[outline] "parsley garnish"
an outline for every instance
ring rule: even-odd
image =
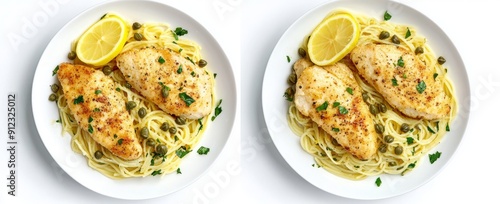
[[[399,67],[403,67],[404,65],[404,59],[403,61],[402,57],[401,55],[397,62],[397,64]]]
[[[103,91],[99,90],[96,90],[95,93],[97,95],[101,93]]]
[[[73,100],[74,105],[75,104],[79,104],[84,102],[83,96],[81,95],[78,96],[78,97]]]
[[[291,61],[290,57],[288,55],[286,56],[287,58],[287,62],[290,63]]]
[[[211,118],[212,121],[214,121],[217,116],[222,112],[222,108],[220,106],[222,102],[222,99],[220,99],[214,111],[214,114]]]
[[[176,42],[178,39],[179,39],[177,33],[176,35],[175,31],[172,31],[172,34]]]
[[[174,32],[176,32],[174,33],[178,36],[182,36],[189,33],[188,32],[188,31],[184,29],[181,27],[177,27]]]
[[[413,168],[416,166],[416,162],[418,161],[415,161],[415,162],[408,165],[408,168],[412,169]]]
[[[348,113],[348,110],[344,107],[342,106],[340,106],[338,107],[340,114],[344,115]]]
[[[116,140],[117,136],[116,133],[115,135],[114,133],[113,138],[115,138]]]
[[[393,17],[387,12],[389,11],[385,11],[384,16],[384,20],[387,21],[391,19]]]
[[[193,103],[196,101],[188,95],[187,94],[186,92],[181,92],[183,93],[179,93],[179,97],[183,100],[188,107]]]
[[[347,87],[346,90],[349,94],[353,95],[353,91],[351,87]]]
[[[98,108],[94,108],[93,112],[99,112],[102,111]]]
[[[391,80],[392,82],[393,87],[394,86],[398,86],[398,83],[396,78],[392,78]]]
[[[182,174],[182,173],[180,168],[179,167],[176,171],[177,174]]]
[[[337,108],[340,104],[339,102],[334,102],[333,104],[333,108]]]
[[[158,60],[159,63],[161,64],[165,63],[165,60],[161,55]]]
[[[195,63],[189,56],[185,58],[195,65],[197,64]]]
[[[59,65],[57,65],[53,71],[52,74],[52,76],[56,75],[59,69]]]
[[[198,154],[201,155],[207,155],[210,150],[211,149],[203,146],[201,146],[197,151]]]
[[[407,26],[407,32],[406,30],[405,38],[407,38],[411,36],[411,32],[409,28]]]
[[[118,87],[117,86],[116,91],[120,92],[122,90]]]
[[[327,101],[326,100],[323,104],[317,107],[316,108],[317,111],[322,111],[327,109],[328,105],[329,105]]]
[[[427,125],[427,130],[433,134],[435,134],[435,131],[433,130],[428,126]]]
[[[181,48],[180,48],[179,49],[178,53],[180,53],[184,50]]]
[[[450,130],[449,124],[447,123],[446,127],[446,131],[449,132]]]
[[[215,80],[216,76],[217,78],[217,73],[215,73],[213,75]]]
[[[191,76],[195,77],[196,75],[197,74],[193,71],[189,74],[191,74]]]
[[[93,129],[92,125],[90,124],[88,124],[88,131],[91,135],[92,134],[94,130]]]
[[[418,92],[418,93],[422,94],[425,90],[426,89],[426,85],[424,81],[423,80],[421,81],[417,84],[416,88]]]
[[[433,77],[435,81],[438,75],[438,73],[435,73],[434,72]]]
[[[123,139],[119,139],[118,142],[119,146],[120,145],[123,143]]]
[[[151,175],[153,176],[160,175],[163,173],[161,171],[163,170],[160,169],[158,170],[153,171]]]
[[[177,73],[180,74],[182,73],[183,69],[182,63],[181,66],[180,64],[178,70],[177,68]]]
[[[199,132],[203,127],[202,118],[198,119],[198,122],[200,126],[198,130]]]
[[[184,146],[182,146],[178,149],[177,149],[175,153],[176,153],[176,154],[179,158],[183,158],[185,156],[190,152],[191,152],[190,150],[186,149],[186,147]]]
[[[406,140],[407,140],[407,144],[409,145],[413,144],[414,140],[414,138],[412,137],[407,137]]]
[[[381,179],[379,178],[381,177],[378,177],[375,182],[375,185],[376,183],[377,187],[381,187],[380,186],[382,183]]]
[[[338,132],[340,131],[340,129],[335,127],[331,129],[333,130],[331,131]]]
[[[91,123],[93,120],[93,118],[91,117],[88,118],[88,123]]]
[[[437,151],[433,154],[429,154],[429,159],[431,164],[433,164],[436,160],[440,158],[441,152]]]

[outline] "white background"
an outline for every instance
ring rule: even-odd
[[[263,118],[261,100],[262,80],[268,59],[279,38],[290,25],[307,11],[327,1],[321,0],[168,0],[164,2],[187,13],[201,23],[216,37],[230,59],[235,75],[241,100],[241,121],[238,113],[233,132],[226,148],[207,174],[187,188],[170,195],[140,202],[145,203],[343,203],[367,203],[363,201],[345,199],[325,192],[311,185],[291,169],[281,156],[270,139]],[[0,163],[0,203],[136,203],[106,197],[87,189],[76,182],[60,169],[42,144],[34,125],[31,110],[31,85],[35,68],[42,53],[51,38],[62,26],[79,13],[99,3],[97,0],[82,1],[70,0],[19,0],[3,2],[0,8],[0,71],[0,85]],[[497,185],[500,181],[498,174],[497,150],[500,138],[497,131],[500,112],[500,67],[498,60],[500,43],[497,39],[498,31],[499,7],[494,0],[465,1],[399,0],[428,16],[447,33],[461,54],[469,75],[472,105],[468,128],[460,147],[446,168],[434,179],[420,188],[406,194],[388,199],[373,201],[373,203],[446,203],[499,202]],[[18,123],[18,197],[7,196],[6,179],[7,174],[6,127],[6,99],[9,92],[17,93]],[[57,1],[58,9],[48,21],[37,27],[36,35],[31,37],[16,50],[9,40],[9,35],[16,34],[22,36],[22,26],[31,21],[37,13],[45,12],[39,4]],[[227,171],[226,164],[241,161],[241,173],[232,175],[229,181],[220,185],[212,175]]]

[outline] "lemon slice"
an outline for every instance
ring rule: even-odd
[[[97,66],[102,66],[106,64],[119,54],[128,38],[129,32],[129,27],[123,19],[116,15],[111,15],[113,16],[106,17],[100,20],[89,28],[78,40],[76,48],[76,54],[81,61],[87,64]]]
[[[309,57],[314,64],[321,66],[330,65],[338,61],[348,54],[356,45],[359,39],[360,33],[360,26],[356,19],[348,13],[342,12],[334,13],[322,21],[313,31],[307,44]]]

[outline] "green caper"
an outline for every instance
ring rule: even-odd
[[[94,153],[94,157],[97,159],[101,159],[103,157],[103,153],[99,150],[98,150]]]
[[[364,102],[367,103],[368,103],[369,97],[367,93],[362,93],[362,97]]]
[[[385,104],[381,103],[379,105],[378,103],[378,108],[379,112],[383,113],[387,112],[387,108]]]
[[[207,62],[206,60],[202,59],[201,58],[198,62],[198,66],[201,68],[205,67],[208,63]]]
[[[143,107],[142,107],[138,110],[138,114],[140,118],[144,118],[146,116],[147,112],[145,108]]]
[[[395,35],[393,35],[391,39],[392,42],[396,44],[400,44],[400,39]]]
[[[387,143],[392,143],[394,141],[394,137],[390,135],[385,135],[384,137],[384,141]]]
[[[49,95],[49,101],[56,101],[57,99],[57,95],[53,93]]]
[[[163,87],[161,91],[162,96],[163,98],[167,98],[169,94],[169,89],[167,87]]]
[[[419,46],[419,48],[418,46],[415,50],[415,54],[418,54],[416,55],[420,54],[424,53],[424,52],[423,48]]]
[[[160,129],[164,131],[168,131],[169,129],[169,124],[166,122],[164,122],[160,127]]]
[[[133,30],[136,30],[141,28],[142,26],[140,23],[136,22],[134,22],[132,26]]]
[[[391,166],[395,166],[398,164],[394,161],[392,161],[388,163],[390,167]]]
[[[375,127],[375,129],[377,133],[382,134],[383,133],[385,129],[383,125],[379,124],[376,124]]]
[[[126,104],[126,109],[129,110],[130,110],[134,109],[137,105],[134,101],[127,101]]]
[[[382,40],[386,39],[390,37],[390,33],[386,31],[382,31],[379,36],[379,39]]]
[[[175,120],[176,124],[180,125],[184,125],[186,122],[186,120],[185,119],[181,117],[177,117]]]
[[[135,33],[134,35],[134,39],[137,41],[141,41],[143,39],[143,35],[139,33]]]
[[[305,49],[301,48],[299,48],[298,51],[299,56],[304,57],[302,58],[306,57],[307,54],[306,53]]]
[[[109,65],[105,65],[102,69],[102,72],[106,75],[110,75],[112,72],[112,70],[110,66]]]
[[[409,124],[405,123],[404,123],[402,124],[401,125],[400,130],[404,133],[406,133],[410,131],[410,127]]]
[[[131,89],[132,87],[130,83],[126,82],[124,85],[126,88]]]
[[[164,144],[160,144],[156,146],[156,153],[162,155],[166,154],[168,151],[167,146]]]
[[[147,127],[142,127],[144,128],[141,128],[140,132],[140,136],[144,138],[148,138],[149,136],[149,131]]]
[[[58,84],[53,84],[52,86],[51,84],[51,89],[53,93],[57,93],[60,88]]]
[[[403,147],[398,145],[394,150],[394,153],[397,155],[401,155],[403,152]]]
[[[175,134],[177,132],[177,128],[175,127],[170,127],[168,130],[170,134]]]
[[[378,152],[385,153],[387,150],[387,145],[385,144],[381,144],[378,149],[380,151]]]
[[[156,143],[153,138],[148,138],[146,142],[146,145],[149,146],[155,146],[156,144]]]
[[[297,75],[295,73],[291,73],[288,78],[288,82],[293,85],[296,84],[297,80]]]
[[[437,62],[441,65],[445,63],[446,61],[446,59],[444,57],[440,56],[437,61],[439,61]]]
[[[67,56],[69,58],[67,59],[74,60],[76,57],[76,52],[74,51],[70,51],[72,52],[69,52]]]
[[[371,104],[369,106],[369,110],[371,114],[375,115],[379,113],[379,110],[375,105]]]

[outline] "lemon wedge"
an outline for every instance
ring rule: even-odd
[[[356,45],[360,36],[360,26],[355,17],[348,13],[344,12],[340,12],[338,13],[334,13],[322,21],[313,31],[307,45],[309,57],[314,64],[321,66],[330,65],[338,61],[347,55]]]
[[[82,35],[77,42],[76,49],[76,54],[81,61],[87,64],[97,66],[103,66],[109,62],[119,54],[128,38],[129,32],[129,27],[126,22],[126,21],[117,15],[110,15],[103,18],[94,24],[86,31]]]

